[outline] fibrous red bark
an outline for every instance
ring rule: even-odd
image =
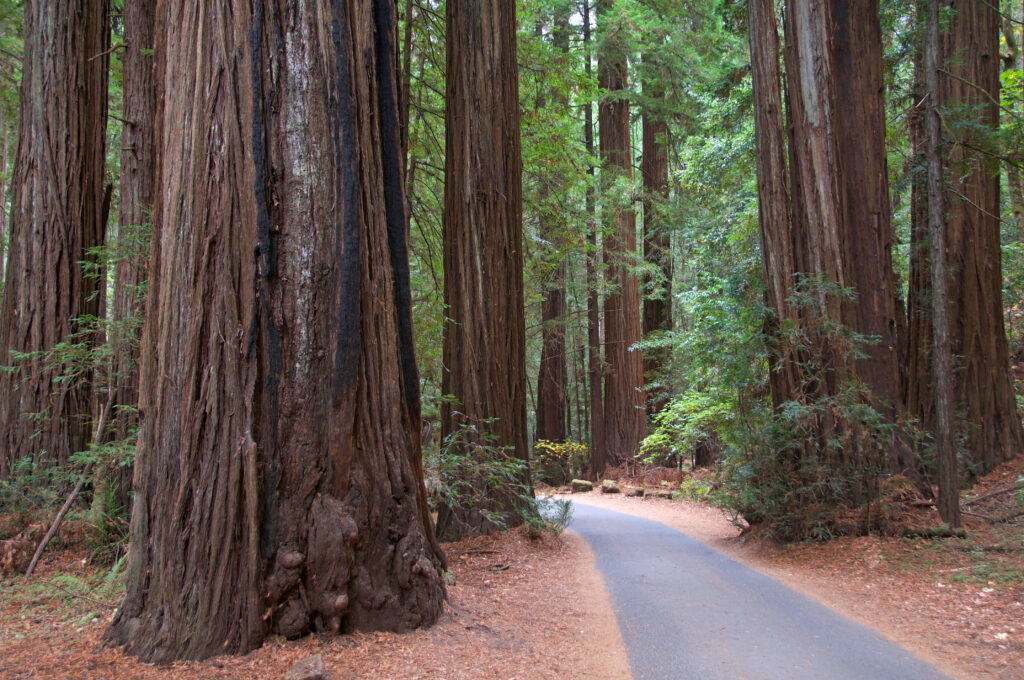
[[[968,475],[983,475],[1024,448],[1024,440],[1009,374],[1009,355],[1003,319],[1001,252],[999,238],[999,167],[984,151],[986,139],[977,128],[998,126],[999,58],[999,12],[990,3],[955,0],[943,3],[952,18],[947,31],[940,36],[942,55],[939,78],[939,106],[950,110],[945,115],[965,124],[955,125],[951,138],[946,138],[944,155],[949,169],[946,192],[946,268],[949,273],[948,314],[952,352],[956,358],[954,389],[955,409],[963,414],[958,428],[964,438],[964,461]],[[922,244],[923,230],[916,230],[912,242],[908,341],[910,348],[931,346],[930,285],[930,253]],[[908,408],[928,428],[934,427],[931,362],[928,355],[913,361],[908,379]]]
[[[156,86],[153,69],[153,51],[155,36],[155,4],[147,0],[126,0],[124,6],[123,101],[125,125],[122,135],[121,172],[119,191],[119,217],[116,248],[107,250],[115,257],[112,318],[114,322],[105,339],[116,350],[111,383],[115,413],[109,415],[116,440],[129,440],[137,429],[138,379],[138,336],[144,311],[146,275],[146,247],[151,229],[151,219],[156,175],[154,121],[156,113]],[[126,509],[130,502],[132,466],[118,467],[115,492],[118,504]]]
[[[885,127],[880,33],[877,2],[846,3],[835,0],[820,0],[786,5],[786,58],[790,129],[789,167],[793,232],[789,253],[779,256],[778,265],[792,257],[793,270],[781,276],[773,272],[772,296],[777,298],[783,279],[792,287],[796,274],[809,283],[818,302],[811,308],[795,311],[810,320],[817,314],[867,340],[860,348],[867,358],[854,358],[847,340],[820,331],[812,349],[824,370],[816,375],[799,376],[798,380],[811,384],[817,395],[836,395],[853,381],[885,420],[894,422],[902,406],[895,285],[891,261],[892,233],[884,141]],[[890,460],[860,460],[853,450],[829,447],[829,464],[865,470],[871,465],[904,469],[912,465],[901,448],[893,448]],[[829,287],[852,290],[853,296],[829,293]],[[780,306],[780,317],[792,313]]]
[[[103,243],[103,215],[109,31],[107,2],[98,0],[25,1],[25,41],[17,154],[11,188],[11,215],[5,289],[0,315],[0,364],[16,366],[13,372],[0,372],[0,479],[8,475],[14,462],[30,461],[40,472],[51,466],[64,466],[72,453],[84,450],[90,435],[91,384],[89,368],[68,366],[60,357],[47,358],[47,353],[81,329],[76,320],[99,312],[98,280],[86,276],[82,262],[96,259],[87,251]],[[70,370],[75,376],[58,384],[54,379]],[[28,360],[18,360],[11,352],[33,353]]]
[[[450,0],[446,6],[447,42],[445,200],[443,236],[444,246],[444,295],[447,320],[444,327],[442,392],[452,398],[441,406],[442,436],[456,454],[473,455],[472,448],[479,443],[523,462],[529,459],[529,448],[526,422],[525,319],[523,296],[522,205],[515,5],[505,0]],[[498,527],[487,515],[495,512],[508,526],[520,523],[523,500],[513,489],[489,488],[480,479],[476,482],[485,501],[470,507],[443,507],[438,518],[438,534],[449,540],[467,533],[490,533]]]
[[[140,374],[140,435],[125,599],[106,637],[147,661],[162,661],[250,651],[274,632],[291,638],[310,631],[403,630],[434,622],[441,610],[443,557],[432,534],[422,481],[418,379],[413,352],[396,79],[397,59],[394,5],[386,0],[299,0],[284,11],[277,3],[222,0],[212,4],[174,0],[161,5],[157,23],[158,169],[147,313]]]
[[[566,349],[566,270],[564,245],[566,237],[566,223],[560,206],[554,205],[545,186],[542,192],[549,205],[542,207],[541,226],[542,237],[548,242],[560,246],[553,256],[558,259],[548,280],[544,281],[544,298],[541,305],[542,345],[538,375],[536,421],[536,439],[560,442],[566,440],[568,416],[568,357]],[[556,10],[552,43],[564,59],[569,53],[569,7],[563,3]],[[554,106],[563,111],[569,106],[567,93],[556,90],[552,95]],[[561,178],[556,176],[549,179],[557,190]],[[542,101],[538,108],[544,107]]]
[[[782,100],[779,39],[774,0],[749,0],[748,19],[755,121],[755,140],[759,204],[760,236],[766,303],[773,316],[765,331],[769,349],[769,382],[774,407],[778,408],[793,397],[801,382],[798,369],[798,356],[780,335],[782,322],[797,320],[798,314],[789,303],[793,282],[797,245],[793,240],[790,187],[787,181],[786,145]]]
[[[671,241],[668,227],[661,215],[663,208],[662,204],[668,197],[668,126],[664,116],[665,92],[661,74],[656,72],[656,61],[645,55],[644,59],[647,76],[644,86],[644,95],[648,103],[642,118],[642,135],[641,172],[644,194],[643,228],[644,258],[646,263],[657,271],[643,301],[643,334],[645,338],[656,333],[663,333],[672,329],[672,264]],[[644,374],[649,376],[661,371],[668,358],[669,354],[663,347],[644,353]],[[648,389],[649,411],[653,413],[659,411],[667,398],[667,391],[660,387],[655,395]]]
[[[635,346],[643,338],[638,278],[634,272],[637,254],[635,211],[610,196],[604,212],[608,228],[604,242],[607,282],[610,290],[604,300],[605,369],[603,430],[606,462],[613,465],[634,458],[647,431],[642,352]],[[607,30],[599,56],[598,83],[605,94],[599,103],[598,132],[603,184],[611,188],[618,179],[632,177],[632,159],[628,101],[624,95],[627,89],[627,53],[620,41]],[[609,18],[610,2],[599,3],[599,17]]]

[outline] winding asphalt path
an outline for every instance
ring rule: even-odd
[[[830,610],[782,584],[661,523],[577,503],[570,526],[589,543],[610,595],[635,679],[642,680],[934,680],[947,677],[882,636]]]

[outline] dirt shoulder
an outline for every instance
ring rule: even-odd
[[[585,542],[573,534],[533,541],[515,531],[496,537],[470,539],[445,546],[454,580],[442,619],[435,626],[407,634],[373,633],[334,637],[314,636],[295,641],[272,639],[256,652],[240,657],[219,657],[202,662],[154,666],[140,663],[115,649],[100,649],[101,633],[112,617],[115,597],[101,598],[103,571],[81,564],[82,555],[67,550],[49,555],[29,585],[11,576],[0,580],[0,678],[119,678],[229,679],[280,678],[296,661],[321,653],[329,674],[335,679],[432,678],[456,679],[569,678],[630,679],[626,654],[603,586]]]
[[[772,541],[744,537],[721,510],[702,504],[655,498],[633,498],[595,492],[571,495],[573,502],[585,503],[658,521],[679,530],[784,583],[828,607],[874,629],[952,677],[975,680],[1021,680],[1024,676],[1024,596],[1020,586],[985,580],[972,565],[964,566],[943,542],[880,537],[844,537],[829,542],[782,546]],[[969,574],[968,583],[955,581]]]

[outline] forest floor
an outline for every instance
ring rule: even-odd
[[[110,569],[93,563],[79,524],[69,522],[29,583],[17,575],[0,578],[0,678],[24,680],[31,678],[281,678],[294,663],[319,653],[333,678],[474,678],[630,678],[628,662],[606,591],[585,542],[572,532],[531,541],[521,530],[444,545],[454,579],[442,619],[432,628],[403,635],[375,633],[332,638],[315,636],[295,641],[272,639],[250,655],[160,666],[142,664],[114,649],[101,649],[100,640],[122,591],[118,579],[109,579]],[[1018,508],[1019,494],[1004,491],[972,504],[971,499],[1012,487],[1024,472],[1024,460],[1004,466],[981,482],[964,501],[974,514],[965,518],[969,538],[919,539],[878,536],[844,536],[829,542],[783,545],[736,526],[725,513],[704,503],[594,492],[571,495],[572,500],[653,519],[679,529],[881,633],[953,677],[983,680],[1024,680],[1024,528],[1017,517],[1013,522],[993,524],[976,515],[1001,516]],[[934,509],[911,502],[900,510],[902,522],[916,526],[938,525]],[[648,484],[651,491],[679,488],[679,480],[633,479],[624,483]]]
[[[157,666],[141,663],[117,649],[103,649],[100,641],[122,591],[120,587],[103,585],[109,569],[90,564],[82,542],[63,531],[64,547],[48,552],[28,584],[19,575],[0,578],[0,676],[3,680],[104,678],[115,679],[280,679],[296,662],[319,654],[333,680],[442,679],[630,678],[628,663],[612,610],[586,543],[573,533],[530,540],[521,529],[495,537],[475,538],[444,546],[453,578],[442,619],[431,628],[406,634],[364,633],[337,637],[313,636],[294,641],[272,638],[260,649],[244,656],[218,657],[201,662]]]

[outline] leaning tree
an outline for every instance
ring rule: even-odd
[[[106,638],[149,662],[251,651],[271,632],[294,638],[310,631],[401,630],[432,623],[441,612],[443,557],[432,533],[422,480],[418,381],[412,339],[396,79],[396,15],[390,0],[298,0],[284,14],[276,2],[170,0],[160,6],[157,28],[158,168],[148,299],[140,372],[140,429],[126,596]]]

